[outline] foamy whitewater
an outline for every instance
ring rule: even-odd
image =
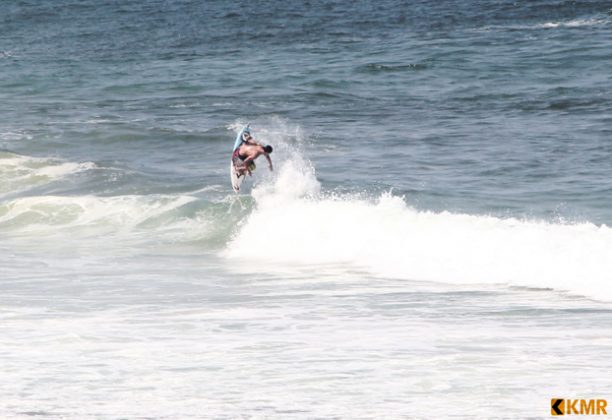
[[[210,419],[549,418],[551,398],[612,398],[612,205],[611,11],[609,1],[478,2],[279,2],[275,3],[62,1],[0,2],[0,419]],[[237,131],[249,122],[257,140],[274,147],[272,172],[262,157],[239,195],[231,190],[227,164]]]
[[[612,301],[612,228],[586,223],[552,223],[534,220],[502,219],[489,216],[418,211],[408,205],[404,198],[387,193],[370,200],[348,196],[320,194],[320,186],[311,173],[294,160],[283,164],[273,185],[262,187],[253,191],[257,206],[225,253],[232,258],[252,259],[272,271],[276,265],[299,264],[345,264],[380,277],[461,284],[498,284],[562,290],[590,297]]]

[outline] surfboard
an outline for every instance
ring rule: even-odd
[[[232,151],[232,155],[230,157],[230,178],[232,187],[235,193],[238,193],[241,185],[246,175],[238,175],[235,168],[232,157],[236,149],[239,148],[242,142],[242,135],[246,132],[250,132],[250,127],[247,125],[241,129],[237,135]]]
[[[231,184],[233,189],[235,193],[238,193],[240,189],[241,184],[245,177],[244,175],[238,175],[236,172],[234,165],[232,161],[230,161],[230,174]]]

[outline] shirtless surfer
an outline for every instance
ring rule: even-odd
[[[254,160],[258,158],[260,155],[264,155],[269,164],[269,168],[272,172],[273,168],[271,159],[269,155],[273,150],[272,146],[269,145],[263,146],[259,143],[255,141],[249,132],[245,131],[242,135],[242,142],[238,148],[236,148],[232,156],[232,161],[233,161],[237,176],[241,176],[246,174],[251,175],[255,167]]]

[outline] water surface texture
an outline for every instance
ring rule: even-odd
[[[612,331],[612,3],[608,1],[259,1],[177,1],[9,0],[0,6],[0,417],[67,419],[289,418],[537,418],[550,416],[550,398],[612,398]],[[227,164],[237,130],[249,122],[257,139],[274,146],[272,173],[263,160],[238,196],[231,191]]]

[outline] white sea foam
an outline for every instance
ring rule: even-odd
[[[330,197],[319,194],[320,187],[311,169],[300,161],[287,161],[281,168],[273,183],[257,187],[253,192],[257,206],[224,254],[229,258],[244,259],[256,258],[259,265],[267,263],[270,267],[291,264],[318,264],[341,263],[364,269],[378,276],[459,284],[469,283],[500,284],[562,290],[599,299],[612,300],[612,228],[587,223],[567,224],[472,215],[418,211],[408,205],[404,198],[387,193],[372,201],[353,197]]]
[[[560,28],[575,28],[597,26],[603,26],[609,24],[610,20],[604,17],[593,17],[591,18],[575,19],[563,21],[551,21],[534,24],[518,24],[495,26],[497,25],[483,27],[477,30],[479,32],[487,32],[493,29],[527,30],[551,29]]]
[[[3,230],[17,232],[21,234],[54,235],[66,236],[72,230],[78,229],[82,235],[101,235],[107,233],[135,237],[138,229],[147,234],[145,239],[165,234],[179,237],[183,240],[197,238],[199,234],[207,229],[209,221],[200,217],[190,218],[181,216],[179,208],[198,199],[190,196],[175,196],[153,195],[145,196],[130,195],[111,197],[82,196],[74,197],[50,196],[39,196],[19,198],[0,205],[0,226]]]
[[[603,19],[592,18],[590,19],[575,19],[567,21],[548,22],[534,26],[537,28],[551,28],[566,27],[570,28],[590,26],[603,25],[607,24],[609,20]]]
[[[32,138],[33,137],[22,130],[12,130],[14,131],[9,131],[1,132],[0,135],[0,140],[5,140],[3,141],[10,140],[23,140],[21,139],[31,140]],[[0,158],[5,155],[8,155],[12,153],[10,153],[4,152],[0,152]]]
[[[50,158],[39,158],[14,154],[6,152],[0,152],[0,194],[5,193],[13,193],[30,189],[65,177],[69,175],[95,168],[97,166],[92,162],[66,162]]]

